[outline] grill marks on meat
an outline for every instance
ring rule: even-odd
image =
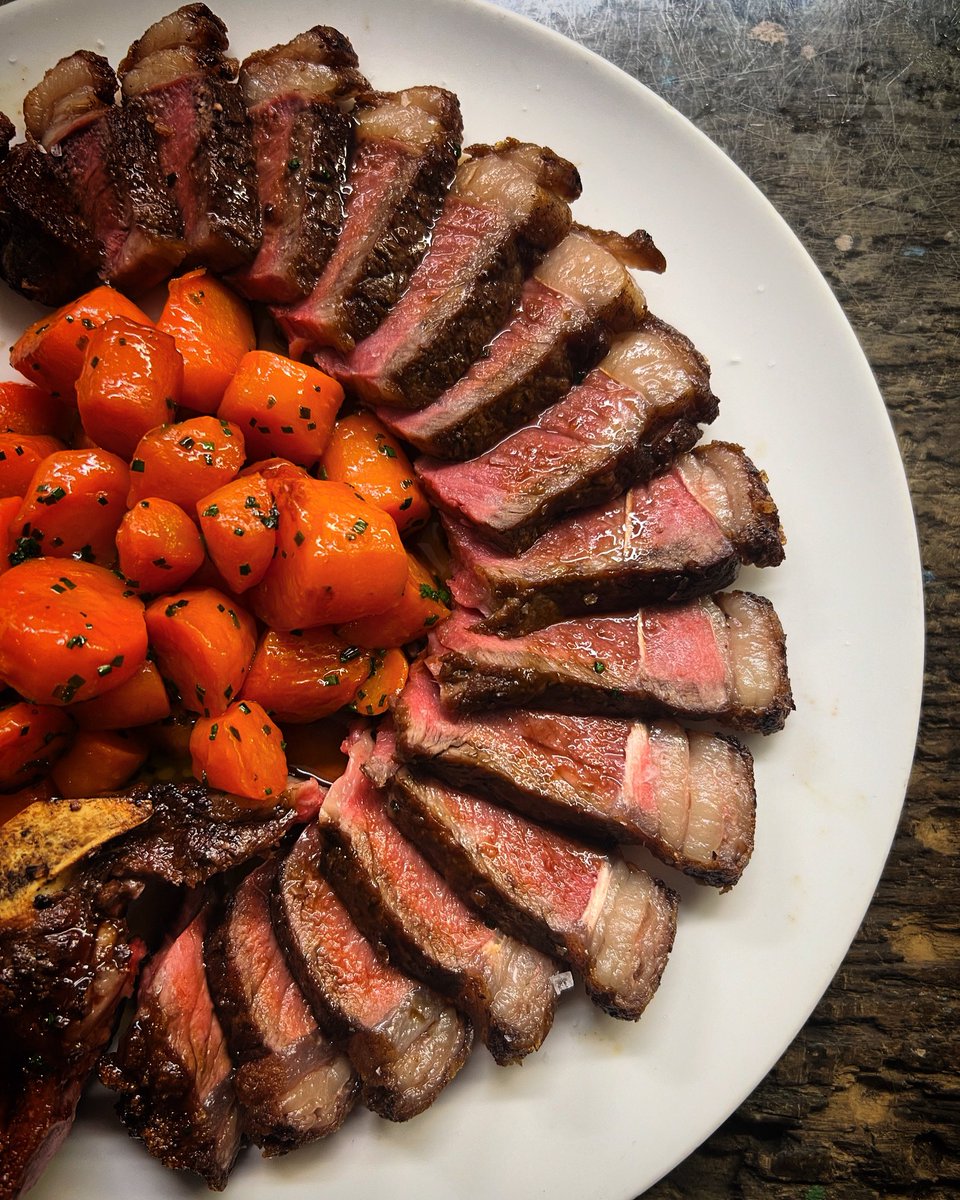
[[[589,996],[612,1016],[637,1020],[657,989],[676,932],[677,894],[614,851],[608,854],[545,828],[477,796],[452,789],[426,777],[402,770],[393,781],[389,811],[399,826],[416,843],[459,894],[508,931],[565,960],[582,974]]]
[[[571,227],[569,202],[580,194],[580,182],[575,167],[549,150],[511,139],[492,147],[474,146],[460,167],[435,226],[429,251],[410,280],[408,288],[378,329],[345,358],[321,350],[316,362],[369,404],[413,408],[425,406],[459,378],[503,325],[520,294],[524,278],[535,261],[564,237]]]
[[[86,51],[79,51],[57,63],[23,101],[27,133],[43,145],[50,154],[51,167],[73,197],[100,250],[100,276],[131,293],[143,292],[167,277],[183,258],[182,224],[162,176],[155,136],[142,103],[135,100],[120,108],[113,103],[118,79],[106,59]]]
[[[783,537],[776,508],[762,476],[739,446],[715,441],[679,458],[670,470],[608,503],[568,516],[548,528],[530,548],[515,556],[494,549],[467,523],[446,519],[445,524],[455,567],[450,587],[458,603],[483,613],[482,629],[513,635],[528,632],[570,616],[634,607],[638,604],[687,601],[725,586],[735,579],[741,564],[773,566],[783,559]],[[554,484],[552,475],[542,479],[547,496]]]
[[[426,770],[472,792],[477,790],[527,815],[601,839],[645,845],[660,860],[707,884],[727,888],[736,883],[750,859],[754,843],[755,803],[752,758],[745,748],[731,738],[684,730],[670,721],[640,722],[513,709],[457,717],[441,704],[436,686],[422,668],[415,671],[394,710],[398,755],[419,770]]]
[[[271,1157],[338,1130],[356,1098],[357,1081],[349,1062],[318,1029],[315,1019],[288,969],[270,920],[270,895],[276,866],[269,862],[250,873],[228,900],[224,914],[206,938],[205,951],[208,981],[236,1070],[234,1083],[243,1115],[244,1132]]]
[[[405,1121],[425,1110],[458,1072],[468,1056],[472,1043],[472,1031],[455,1010],[427,986],[416,982],[377,955],[372,945],[364,938],[320,870],[320,836],[315,822],[307,826],[279,867],[273,901],[274,920],[291,969],[320,1022],[341,1040],[361,1080],[361,1099],[368,1108],[390,1120]]]
[[[232,1066],[207,983],[204,967],[203,944],[206,916],[202,911],[179,936],[172,939],[152,958],[142,973],[137,994],[136,1015],[117,1048],[100,1066],[101,1081],[121,1095],[116,1109],[129,1132],[143,1140],[149,1152],[170,1168],[192,1170],[203,1177],[211,1189],[223,1190],[240,1147],[242,1134],[241,1116],[232,1080]]]
[[[401,295],[427,249],[431,231],[455,172],[462,134],[462,119],[456,95],[437,87],[415,87],[392,93],[372,93],[359,99],[355,111],[355,151],[349,168],[349,195],[337,244],[312,292],[298,305],[275,312],[295,358],[329,345],[343,355],[374,331]]]
[[[551,1027],[556,999],[551,982],[556,966],[549,958],[479,921],[388,818],[384,796],[361,771],[374,747],[369,733],[354,733],[347,772],[331,787],[320,814],[319,827],[324,844],[323,868],[362,929],[383,938],[395,960],[451,997],[467,1015],[499,1064],[514,1063],[539,1047]]]
[[[457,460],[481,453],[520,424],[561,397],[579,377],[596,365],[617,333],[636,328],[646,314],[646,301],[625,268],[650,262],[650,238],[640,230],[626,239],[577,226],[547,255],[524,284],[516,312],[464,376],[425,409],[407,414],[385,409],[378,414],[394,432],[427,453]]]
[[[231,279],[234,285],[251,299],[284,304],[294,302],[311,291],[334,248],[343,220],[343,192],[354,122],[342,108],[356,92],[370,87],[358,69],[357,57],[348,39],[328,26],[316,26],[283,45],[252,54],[241,64],[239,80],[251,122],[263,232],[263,239],[255,260]]]
[[[757,595],[728,592],[675,607],[652,607],[627,615],[597,616],[564,621],[521,637],[505,639],[475,629],[475,616],[459,608],[434,631],[432,668],[439,679],[444,702],[461,712],[508,704],[522,704],[570,712],[710,718],[735,728],[769,733],[781,728],[793,704],[787,671],[784,633],[771,602]]]
[[[444,511],[473,525],[481,536],[515,553],[528,548],[558,515],[617,497],[627,485],[640,485],[694,444],[700,435],[699,423],[713,421],[719,405],[709,386],[709,367],[685,336],[651,316],[638,331],[619,341],[596,369],[558,403],[479,458],[458,465],[421,459],[416,469],[432,500]]]
[[[223,55],[228,45],[224,23],[202,3],[184,6],[151,26],[130,48],[119,69],[125,101],[139,100],[157,136],[160,164],[181,215],[188,251],[186,265],[201,264],[221,273],[251,261],[261,241],[260,207],[256,190],[256,167],[246,111],[238,84],[233,81],[237,64]]]

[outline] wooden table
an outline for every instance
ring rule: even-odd
[[[960,608],[957,604],[960,429],[960,13],[956,0],[802,0],[500,0],[596,51],[651,87],[714,139],[755,181],[795,229],[840,299],[877,376],[897,434],[912,491],[921,538],[928,625],[926,695],[914,772],[895,845],[863,927],[833,983],[798,1038],[751,1097],[696,1153],[647,1193],[649,1200],[747,1198],[770,1200],[863,1200],[868,1197],[952,1197],[960,1193],[960,1056],[958,1052],[958,884],[960,748],[954,717],[960,698]],[[864,697],[864,737],[870,737],[870,697]]]

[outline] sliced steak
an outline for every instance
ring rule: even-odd
[[[356,927],[320,870],[320,838],[315,822],[307,826],[279,867],[273,901],[274,920],[294,975],[320,1021],[341,1040],[361,1080],[363,1103],[379,1115],[402,1122],[425,1110],[462,1067],[472,1046],[472,1030],[452,1007],[429,988],[409,978],[378,955]]]
[[[168,940],[143,969],[137,993],[136,1014],[116,1050],[100,1064],[101,1082],[121,1095],[116,1109],[130,1133],[143,1140],[149,1152],[170,1168],[191,1170],[203,1177],[211,1189],[223,1190],[240,1148],[242,1133],[241,1116],[232,1080],[232,1065],[206,980],[203,951],[206,914],[202,911],[179,935]]]
[[[343,221],[343,193],[354,122],[343,109],[352,96],[369,86],[358,68],[357,57],[347,37],[328,26],[316,26],[283,45],[249,55],[240,68],[240,84],[251,122],[263,233],[262,243],[254,261],[231,278],[231,283],[250,299],[283,304],[294,302],[310,292],[334,248]]]
[[[580,182],[575,167],[549,150],[510,139],[494,147],[474,146],[461,164],[434,229],[430,249],[411,278],[406,291],[377,330],[344,358],[334,352],[319,351],[316,362],[367,403],[405,408],[422,408],[460,378],[506,321],[532,265],[567,234],[571,225],[569,201],[579,196]]]
[[[514,704],[585,714],[658,715],[712,719],[735,728],[771,733],[779,729],[794,706],[787,674],[784,632],[771,602],[750,593],[732,592],[678,606],[645,608],[632,614],[570,619],[517,638],[503,638],[478,631],[475,614],[458,608],[432,633],[432,669],[440,680],[444,702],[460,711]]]
[[[677,894],[614,851],[607,854],[544,827],[476,795],[452,789],[432,779],[404,770],[396,776],[391,791],[390,814],[461,896],[506,930],[563,959],[583,975],[588,995],[610,1015],[637,1020],[656,991],[676,934]]]
[[[271,861],[249,873],[227,901],[223,915],[206,935],[205,958],[209,985],[236,1070],[234,1083],[242,1111],[245,1134],[270,1157],[337,1131],[354,1103],[358,1083],[348,1059],[321,1033],[307,1003],[291,975],[271,924],[270,899],[276,868]]]
[[[424,409],[408,413],[384,408],[378,414],[393,432],[426,452],[444,458],[464,459],[486,450],[533,415],[552,404],[601,359],[615,335],[637,327],[647,313],[645,299],[625,268],[653,262],[655,268],[665,264],[643,231],[615,240],[612,235],[577,226],[546,256],[523,286],[518,308],[504,328],[462,378]]]
[[[118,78],[105,58],[87,51],[80,51],[59,61],[24,98],[26,131],[50,153],[52,168],[73,197],[100,250],[100,276],[132,294],[142,293],[169,276],[182,260],[186,249],[182,236],[182,223],[162,174],[155,133],[142,104],[135,100],[120,108],[114,104]]]
[[[298,358],[327,345],[344,354],[374,330],[403,293],[409,279],[426,252],[431,231],[456,168],[463,125],[456,95],[437,87],[415,87],[392,93],[374,93],[360,98],[353,114],[356,122],[355,151],[349,169],[349,193],[338,243],[313,291],[300,304],[274,313],[290,344],[291,355]]]
[[[438,690],[423,667],[414,671],[394,710],[399,758],[473,792],[478,791],[531,816],[599,838],[644,845],[662,861],[703,882],[726,889],[736,883],[750,859],[754,843],[755,795],[751,754],[732,738],[684,730],[670,721],[640,722],[513,709],[456,716],[440,703]]]
[[[552,1025],[556,999],[551,980],[557,967],[549,958],[477,919],[386,815],[386,797],[361,770],[373,751],[373,739],[367,731],[351,734],[348,769],[330,788],[318,820],[324,846],[323,869],[362,930],[385,941],[392,959],[447,994],[465,1012],[499,1064],[514,1063],[539,1047]]]
[[[456,519],[468,522],[486,539],[516,554],[530,547],[558,516],[619,496],[628,485],[642,485],[700,438],[699,423],[714,420],[719,406],[709,387],[709,371],[704,360],[683,336],[651,316],[639,331],[618,342],[600,366],[558,403],[480,457],[464,463],[447,464],[428,459],[417,463],[417,472],[433,502]]]
[[[714,441],[680,458],[673,468],[613,501],[566,517],[545,531],[531,547],[515,557],[493,548],[471,525],[447,519],[445,523],[455,568],[450,587],[459,603],[484,613],[483,628],[508,634],[521,634],[570,616],[628,608],[647,603],[687,601],[725,586],[735,579],[741,564],[773,566],[783,559],[783,537],[777,511],[762,476],[738,446]],[[554,476],[542,475],[543,487],[549,496]]]
[[[239,85],[234,81],[236,62],[225,57],[227,37],[225,24],[203,4],[188,4],[156,22],[131,46],[119,69],[125,103],[140,102],[156,134],[161,168],[180,213],[188,251],[185,265],[204,265],[222,273],[252,260],[260,244],[261,230],[256,168],[249,122]]]

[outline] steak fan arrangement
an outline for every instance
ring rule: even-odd
[[[25,141],[0,113],[0,275],[24,297],[57,306],[101,281],[135,297],[189,268],[206,267],[271,316],[293,356],[317,366],[418,454],[416,473],[442,524],[452,611],[432,627],[388,716],[352,724],[345,771],[330,783],[299,771],[265,808],[199,782],[145,782],[112,796],[42,802],[64,831],[54,870],[31,804],[0,829],[7,875],[0,890],[1,1198],[28,1190],[69,1131],[82,1089],[94,1073],[117,1094],[120,1120],[160,1160],[222,1190],[245,1144],[273,1157],[336,1132],[357,1104],[395,1122],[423,1113],[481,1043],[499,1065],[517,1064],[540,1047],[573,980],[610,1016],[636,1021],[654,996],[676,935],[679,899],[659,865],[724,891],[738,882],[753,852],[756,800],[751,752],[732,732],[774,733],[793,709],[782,626],[768,599],[729,590],[742,565],[774,567],[785,542],[765,478],[739,445],[698,441],[719,410],[707,363],[688,338],[651,312],[632,271],[662,272],[667,264],[648,233],[600,231],[575,222],[579,172],[555,150],[515,140],[465,147],[458,97],[438,86],[376,92],[345,34],[321,25],[236,63],[221,19],[193,3],[153,24],[116,67],[84,49],[58,62],[24,100]]]

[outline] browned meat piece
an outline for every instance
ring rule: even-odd
[[[9,146],[15,135],[15,127],[8,117],[4,113],[0,112],[0,163],[4,160],[9,150]]]
[[[137,993],[135,1018],[123,1035],[117,1050],[100,1063],[101,1082],[121,1095],[116,1109],[131,1135],[141,1138],[149,1152],[170,1168],[191,1170],[202,1176],[212,1190],[223,1190],[238,1153],[242,1135],[241,1116],[232,1079],[232,1067],[221,1027],[215,1013],[204,970],[203,945],[206,915],[203,911],[177,936],[168,940],[143,969]]]
[[[157,135],[161,167],[181,215],[188,252],[185,265],[204,265],[222,273],[252,260],[261,241],[260,210],[256,187],[256,168],[249,123],[240,89],[234,78],[237,63],[223,55],[227,47],[226,25],[202,3],[186,5],[152,25],[130,48],[119,69],[125,102],[140,101]]]
[[[676,933],[677,894],[614,851],[608,854],[541,826],[472,793],[458,792],[428,777],[401,770],[392,783],[390,809],[393,818],[465,900],[478,906],[485,916],[513,934],[566,961],[582,974],[590,998],[612,1016],[636,1021],[657,989]]]
[[[475,614],[459,608],[432,633],[433,669],[440,679],[444,702],[463,712],[511,703],[588,714],[659,715],[713,719],[735,728],[769,733],[780,729],[794,706],[787,674],[784,631],[772,605],[764,597],[733,591],[679,606],[645,609],[628,615],[598,616],[564,621],[518,638],[502,638],[477,631]]]
[[[549,958],[478,920],[387,817],[384,795],[361,771],[374,749],[371,734],[359,731],[352,735],[349,763],[345,774],[330,787],[318,820],[324,846],[323,869],[362,930],[386,943],[392,959],[447,994],[465,1012],[499,1064],[515,1063],[539,1047],[552,1025],[556,999],[551,980],[557,968]]]
[[[507,634],[524,633],[570,616],[634,607],[639,604],[689,600],[724,587],[735,579],[741,564],[773,566],[783,559],[783,538],[777,511],[763,478],[739,447],[715,441],[681,457],[672,469],[607,504],[568,516],[551,527],[527,550],[516,557],[492,548],[472,527],[459,522],[445,521],[455,568],[450,588],[460,604],[484,613],[482,628]],[[543,476],[543,485],[548,494],[554,477]]]
[[[472,1031],[454,1009],[429,988],[414,981],[379,957],[357,928],[320,871],[320,842],[316,823],[308,825],[280,866],[272,905],[277,929],[293,972],[320,1021],[341,1040],[362,1082],[362,1100],[371,1110],[391,1120],[404,1121],[425,1110],[462,1067],[472,1046]]]
[[[295,307],[278,310],[275,314],[290,343],[291,352],[297,359],[328,345],[345,354],[372,332],[398,300],[427,249],[431,231],[455,171],[462,133],[460,106],[454,93],[435,87],[414,87],[394,93],[375,93],[361,98],[355,110],[355,152],[349,168],[349,191],[342,229],[334,252],[311,294]]]
[[[617,333],[635,329],[646,316],[646,301],[625,268],[648,263],[654,250],[648,236],[641,231],[624,238],[576,226],[559,245],[549,252],[523,286],[519,305],[508,323],[461,379],[425,408],[410,413],[384,407],[378,414],[391,430],[419,449],[442,458],[464,459],[480,453],[563,396],[574,383],[599,362]]]
[[[72,195],[99,248],[101,277],[134,294],[147,290],[170,275],[185,255],[181,221],[162,175],[155,135],[142,104],[134,101],[119,109],[114,102],[118,79],[106,59],[85,50],[60,60],[26,96],[23,109],[28,133],[49,151],[52,168]]]
[[[234,1083],[243,1115],[244,1133],[269,1156],[280,1154],[336,1131],[352,1107],[358,1084],[349,1062],[320,1031],[310,1010],[290,973],[271,924],[270,899],[276,864],[268,863],[250,873],[229,898],[223,916],[206,936],[205,953],[208,981],[236,1070]]]
[[[240,68],[240,84],[251,122],[264,240],[253,262],[232,277],[230,282],[251,299],[281,304],[293,303],[312,290],[335,245],[343,221],[343,193],[354,122],[342,109],[353,95],[369,86],[359,70],[356,55],[348,39],[328,26],[316,26],[283,45],[249,55]]]
[[[419,408],[431,402],[462,375],[504,323],[520,294],[525,276],[539,258],[564,238],[571,226],[569,202],[580,194],[580,181],[574,166],[546,149],[510,139],[494,147],[474,146],[468,150],[469,159],[461,164],[434,230],[429,251],[411,278],[406,291],[377,330],[346,357],[322,351],[316,356],[318,365],[371,405]]]
[[[479,791],[526,814],[600,838],[645,845],[660,860],[707,884],[727,888],[736,883],[750,859],[754,843],[755,801],[752,758],[747,750],[731,738],[684,730],[668,721],[642,722],[511,709],[456,717],[440,703],[438,690],[423,668],[415,669],[394,711],[399,757],[472,792]]]

